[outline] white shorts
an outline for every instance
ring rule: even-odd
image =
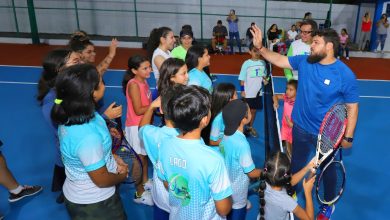
[[[140,141],[139,137],[138,126],[133,126],[127,127],[126,125],[125,130],[125,137],[126,139],[137,154],[142,155],[147,155],[147,154],[144,147],[143,142]]]

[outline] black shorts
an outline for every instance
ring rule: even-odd
[[[245,99],[248,104],[250,108],[251,109],[262,110],[263,108],[263,98],[262,96],[258,96],[254,98],[247,98]]]

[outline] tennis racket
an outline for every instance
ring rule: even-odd
[[[346,174],[344,165],[342,161],[342,152],[341,148],[338,148],[329,163],[325,165],[320,174],[316,186],[316,193],[319,201],[324,204],[330,205],[336,202],[341,196],[344,190],[345,183],[346,179]],[[335,156],[339,155],[339,160],[335,160]]]
[[[142,176],[143,168],[142,163],[140,158],[125,138],[124,133],[122,129],[121,122],[120,118],[112,120],[106,120],[107,126],[110,132],[112,140],[112,153],[120,157],[128,166],[129,170],[129,174],[123,183],[128,184],[140,184],[142,180]]]
[[[316,152],[315,161],[315,165],[314,169],[309,178],[309,179],[313,176],[320,165],[331,155],[336,151],[337,151],[343,138],[346,129],[347,121],[347,110],[345,104],[335,104],[326,114],[322,122],[319,132],[318,136]]]

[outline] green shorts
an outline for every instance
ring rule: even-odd
[[[107,199],[103,201],[97,203],[89,204],[77,204],[71,202],[65,198],[65,205],[71,219],[74,220],[105,220],[109,219],[122,220],[126,220],[127,218],[126,214],[124,211],[122,203],[118,193],[114,193],[114,195]]]

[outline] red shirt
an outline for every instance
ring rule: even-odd
[[[370,31],[372,22],[370,21],[366,22],[362,21],[362,32],[369,32]]]

